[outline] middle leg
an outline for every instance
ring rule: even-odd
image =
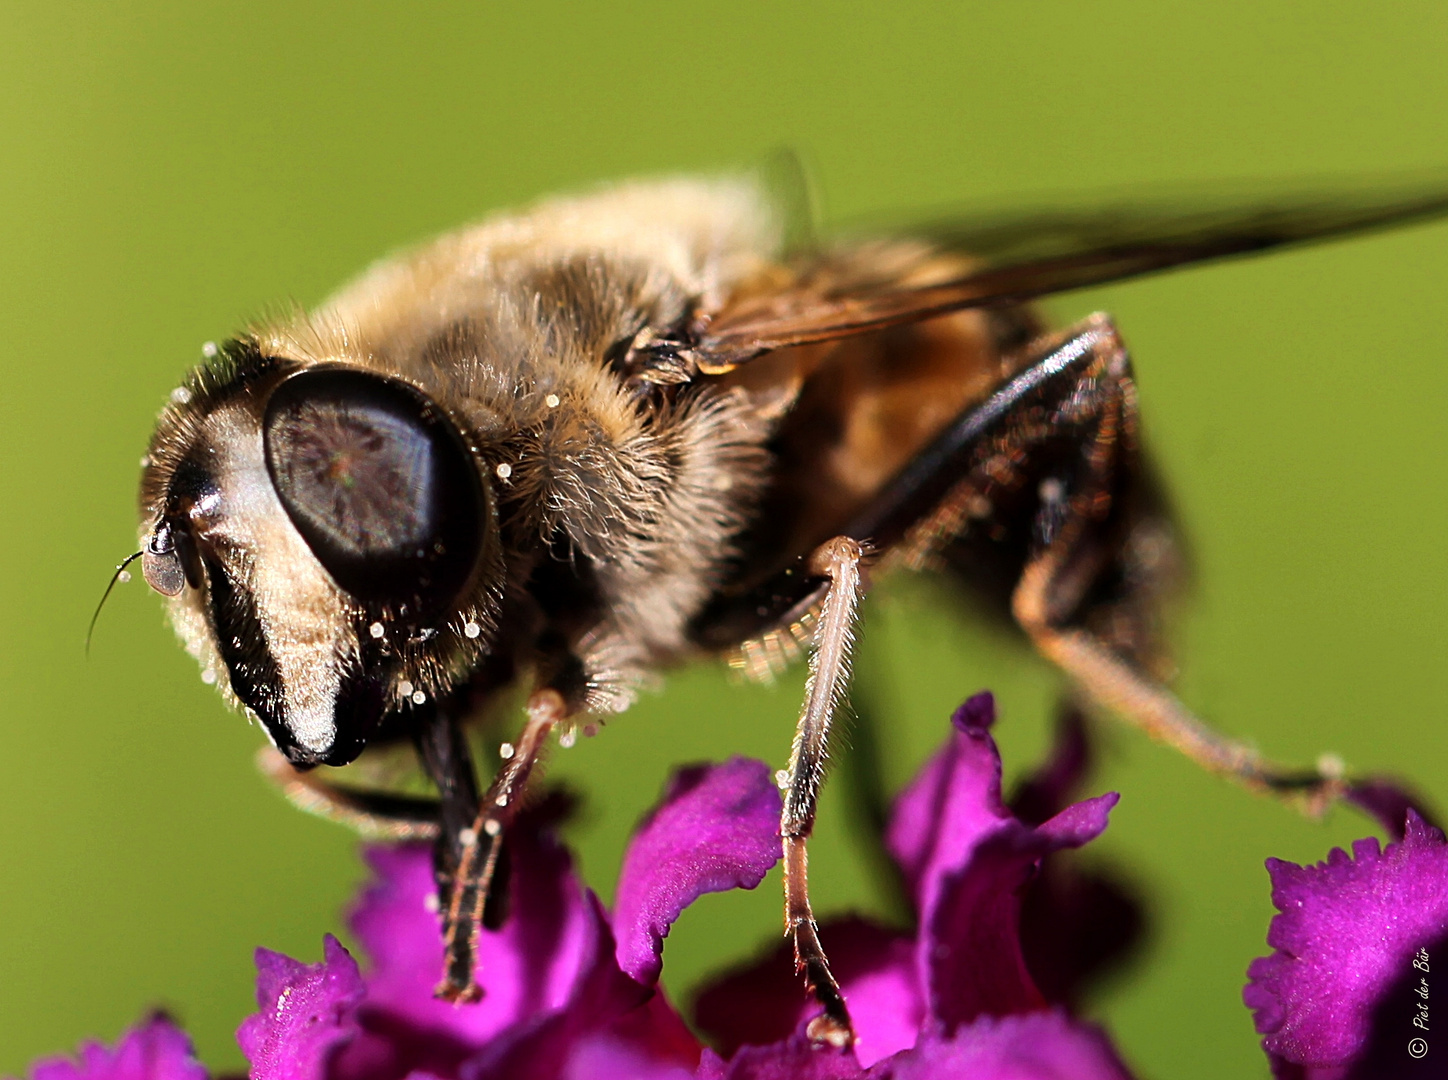
[[[829,583],[819,614],[806,689],[806,699],[799,718],[788,769],[781,823],[785,901],[786,934],[793,938],[797,971],[804,972],[808,988],[825,1010],[807,1028],[811,1040],[844,1049],[853,1043],[854,1036],[847,1006],[819,940],[809,898],[807,871],[807,842],[813,828],[826,760],[831,722],[848,683],[850,657],[858,605],[863,592],[860,566],[863,555],[861,543],[843,536],[822,545],[812,556],[810,571]]]

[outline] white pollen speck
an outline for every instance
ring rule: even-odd
[[[1346,773],[1347,769],[1344,760],[1337,754],[1328,752],[1321,755],[1317,761],[1317,768],[1320,775],[1329,779],[1341,779]]]
[[[481,632],[481,626],[476,622],[471,620],[465,624],[463,631],[464,635],[469,639],[475,639],[479,637]]]
[[[127,570],[120,570],[117,575],[117,579],[118,583],[123,584],[129,583],[132,578],[130,572]]]
[[[170,396],[171,400],[178,404],[187,404],[191,399],[191,391],[183,385],[172,390]]]
[[[369,627],[369,632],[372,638],[376,639],[380,639],[384,636],[385,630],[381,622],[373,622]]]
[[[416,690],[411,694],[411,699],[414,705],[422,705],[426,700],[426,695],[424,691],[420,690]]]
[[[503,462],[496,465],[495,472],[499,479],[508,480],[512,474],[512,467],[508,462]]]
[[[149,455],[141,456],[139,464],[142,469],[149,468],[151,464],[151,459]]]
[[[401,696],[405,698],[409,698],[413,691],[413,685],[408,681],[403,681],[398,686],[398,691]]]
[[[577,729],[573,727],[569,727],[560,733],[559,738],[559,746],[566,749],[573,747],[577,740]]]
[[[436,892],[429,892],[424,898],[423,903],[424,909],[430,913],[437,914],[440,910],[440,902]]]
[[[508,795],[505,793],[498,795],[495,799],[495,805],[502,807],[506,807],[508,803]]]
[[[559,406],[561,400],[557,394],[550,393],[545,398],[545,404],[550,408],[555,408]]]
[[[508,760],[512,758],[515,752],[514,746],[509,742],[504,742],[500,745],[498,753],[501,759]]]
[[[1060,501],[1064,497],[1065,491],[1064,485],[1058,478],[1048,478],[1041,481],[1038,490],[1038,495],[1042,502],[1053,503]]]
[[[203,356],[207,358],[214,358],[218,353],[218,345],[213,341],[207,341],[202,345],[201,350]]]
[[[213,685],[217,680],[217,675],[215,671],[208,667],[201,672],[201,679],[204,684],[209,685]]]
[[[483,827],[485,833],[490,836],[497,836],[501,831],[501,823],[495,819],[489,818],[484,823]]]
[[[776,772],[774,777],[777,787],[781,790],[786,790],[789,785],[789,775],[786,769],[781,769]]]
[[[471,828],[465,828],[459,831],[458,837],[459,843],[466,847],[476,845],[478,838],[476,831]]]

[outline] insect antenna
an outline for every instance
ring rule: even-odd
[[[88,659],[94,629],[102,609],[114,588],[118,582],[130,580],[126,569],[129,565],[142,555],[142,551],[138,550],[118,564],[90,620],[85,640],[85,654]]]

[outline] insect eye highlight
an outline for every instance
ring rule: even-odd
[[[360,600],[406,606],[409,613],[428,619],[445,613],[471,578],[484,546],[489,494],[457,428],[427,397],[406,383],[361,371],[320,368],[302,372],[283,382],[271,396],[264,421],[265,456],[269,475],[287,514],[320,562],[341,588]]]

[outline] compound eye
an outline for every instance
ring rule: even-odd
[[[322,367],[310,369],[285,380],[271,395],[264,422],[265,457],[271,480],[289,517],[325,569],[341,588],[359,600],[405,607],[407,617],[423,621],[446,615],[469,580],[481,557],[489,515],[488,494],[468,448],[452,421],[425,395],[403,382],[366,372]]]

